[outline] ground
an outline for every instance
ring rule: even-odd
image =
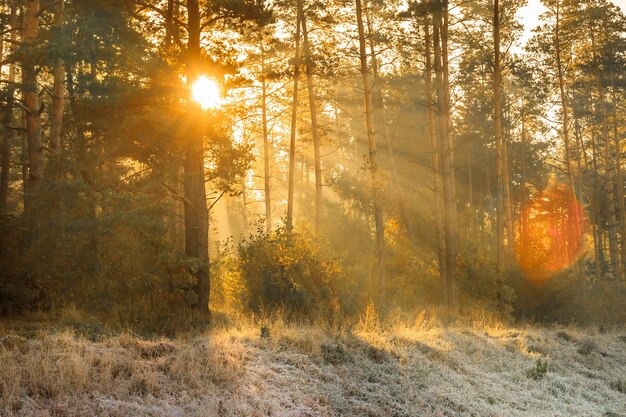
[[[129,332],[106,336],[64,329],[47,329],[26,335],[8,321],[0,325],[0,416],[10,416],[368,416],[626,416],[626,331],[613,329],[467,323],[445,326],[420,314],[413,322],[397,322],[383,326],[363,320],[351,326],[292,325],[279,321],[231,325],[194,335],[188,334],[172,339],[147,340]]]

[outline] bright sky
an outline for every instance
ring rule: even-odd
[[[539,16],[545,9],[539,0],[528,0],[528,4],[519,11],[519,15],[524,23],[525,31],[522,41],[523,45],[532,35],[532,30],[540,24]],[[621,8],[624,14],[626,14],[626,0],[610,0]]]

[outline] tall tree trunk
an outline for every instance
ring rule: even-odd
[[[382,80],[380,76],[378,59],[374,41],[374,35],[372,18],[370,12],[366,10],[367,37],[369,44],[373,80],[372,85],[372,96],[374,116],[374,122],[378,129],[382,134],[389,160],[391,171],[392,186],[394,191],[397,195],[397,201],[401,219],[405,227],[408,237],[413,240],[411,225],[403,194],[399,182],[399,177],[393,148],[389,132],[388,121],[383,99]]]
[[[619,248],[617,236],[617,229],[616,208],[614,199],[613,166],[613,162],[610,151],[611,143],[609,136],[608,118],[605,100],[605,95],[600,66],[597,60],[595,40],[595,33],[593,23],[590,28],[592,45],[592,51],[595,74],[601,117],[602,138],[603,142],[604,170],[605,192],[607,209],[609,242],[609,251],[611,263],[611,270],[615,280],[621,281],[623,275],[622,266],[619,259]]]
[[[622,279],[626,279],[626,204],[624,200],[624,183],[622,171],[622,147],[619,135],[618,102],[616,91],[615,81],[613,77],[612,82],[613,120],[613,135],[616,158],[617,190],[619,211],[620,211],[619,216],[621,223],[621,249],[622,271]]]
[[[247,183],[246,185],[247,179],[247,172],[245,176],[244,174],[241,179],[241,183],[242,191],[241,195],[242,201],[242,223],[243,225],[242,230],[243,236],[246,236],[248,232],[249,220],[248,206]]]
[[[208,214],[204,170],[204,133],[200,122],[204,116],[199,104],[190,99],[188,103],[188,137],[187,142],[184,178],[185,208],[185,251],[187,256],[196,260],[198,264],[195,270],[196,283],[195,290],[197,297],[197,309],[202,313],[209,314],[208,304],[209,302],[210,284],[208,244]],[[188,24],[189,37],[188,42],[186,76],[190,82],[196,80],[200,74],[198,70],[201,58],[200,33],[200,13],[198,0],[187,0]]]
[[[569,131],[570,127],[570,113],[569,102],[566,91],[565,71],[564,69],[562,45],[561,40],[561,5],[559,1],[556,6],[555,13],[555,24],[554,41],[555,55],[560,98],[560,102],[562,110],[562,130],[565,149],[565,158],[569,189],[571,199],[576,199],[576,192],[574,176],[574,172]],[[573,213],[574,218],[572,222],[575,228],[575,235],[579,240],[583,238],[581,231],[582,226],[580,223],[582,219],[578,217],[578,213],[575,209]],[[567,244],[574,244],[572,241]]]
[[[270,168],[272,153],[270,147],[271,146],[269,138],[267,114],[267,82],[265,74],[265,54],[262,36],[261,34],[260,44],[261,56],[261,73],[262,95],[262,130],[263,138],[264,160],[264,189],[266,231],[269,233],[272,228],[271,195],[271,166]]]
[[[445,143],[442,150],[443,160],[443,169],[445,205],[445,222],[446,226],[448,270],[447,276],[451,313],[456,314],[458,310],[458,295],[456,279],[457,273],[458,231],[456,192],[456,184],[454,162],[454,149],[452,137],[452,120],[451,113],[452,107],[449,68],[449,53],[448,49],[449,27],[449,16],[448,1],[444,0],[441,12],[443,14],[441,30],[441,51],[443,78],[443,95],[445,102],[444,110],[446,125]]]
[[[65,93],[64,84],[65,68],[63,59],[59,58],[54,68],[53,75],[52,118],[51,122],[50,147],[54,153],[61,153],[63,148],[62,136],[64,109],[64,97]],[[55,6],[54,15],[54,27],[56,31],[60,32],[63,26],[64,12],[64,0],[58,0]],[[57,35],[60,37],[60,33]]]
[[[557,2],[555,10],[555,21],[554,38],[555,59],[557,73],[561,108],[562,108],[562,130],[565,149],[565,158],[569,189],[571,199],[575,200],[577,196],[574,177],[574,170],[572,162],[572,152],[569,133],[570,127],[570,113],[569,102],[566,91],[565,71],[564,67],[561,37],[562,36],[561,29],[562,20],[561,13],[561,3]],[[575,229],[575,235],[579,240],[583,240],[581,218],[576,210],[574,209],[572,222]],[[567,242],[568,245],[574,245],[574,242]]]
[[[601,187],[596,184],[596,180],[594,177],[594,185],[592,190],[591,203],[591,211],[594,225],[593,227],[595,248],[596,272],[599,278],[602,274],[604,269],[605,259],[603,241],[603,234],[601,222],[602,220],[601,210],[598,195],[598,189]],[[598,173],[598,152],[596,144],[595,130],[592,125],[590,128],[590,135],[592,151],[592,157],[591,164],[594,172]]]
[[[500,33],[500,7],[499,0],[494,0],[493,5],[493,33],[494,55],[493,90],[494,120],[495,145],[496,153],[496,194],[497,198],[496,209],[496,257],[497,289],[499,307],[502,311],[503,305],[503,293],[505,261],[505,247],[504,243],[505,215],[504,170],[504,160],[502,126],[502,95]]]
[[[21,159],[21,163],[22,171],[21,169],[23,200],[23,205],[25,209],[29,203],[30,188],[29,169],[28,139],[26,135],[21,135],[21,148],[22,152]],[[21,121],[21,126],[23,131],[27,130],[26,129],[26,117],[25,112],[22,112]],[[26,220],[24,217],[23,221],[24,225]]]
[[[356,12],[359,41],[359,50],[362,80],[364,91],[367,136],[368,140],[369,161],[368,162],[372,185],[372,203],[374,210],[374,215],[376,234],[376,277],[377,281],[376,290],[378,297],[379,308],[384,308],[386,295],[384,267],[384,252],[385,248],[384,235],[384,229],[382,209],[379,199],[378,180],[378,170],[376,158],[376,143],[372,97],[372,88],[369,77],[368,62],[366,47],[366,40],[363,19],[363,14],[361,0],[356,0]]]
[[[528,225],[528,213],[526,209],[526,205],[528,200],[527,191],[527,141],[526,124],[525,101],[522,96],[521,101],[520,111],[522,155],[521,156],[521,185],[520,204],[521,208],[520,213],[519,232],[520,240],[525,238]],[[521,246],[526,248],[526,242],[521,240]]]
[[[583,187],[583,176],[584,178],[583,163],[585,170],[589,170],[589,166],[586,153],[583,142],[581,130],[579,116],[578,118],[575,113],[573,116],[574,122],[574,131],[576,143],[577,151],[576,155],[577,161],[578,176],[579,188],[582,193]]]
[[[440,148],[438,143],[436,131],[435,116],[433,108],[434,100],[433,94],[432,79],[431,45],[430,24],[430,20],[428,17],[424,27],[425,34],[426,76],[426,94],[428,118],[428,132],[430,140],[431,164],[433,175],[434,213],[437,242],[437,253],[439,273],[443,299],[448,300],[446,246],[442,205],[443,206],[441,191],[442,187],[442,182],[440,168]]]
[[[165,24],[166,33],[165,40],[165,44],[168,48],[172,43],[174,32],[174,12],[175,0],[167,0],[167,6]]]
[[[293,83],[293,89],[292,108],[290,132],[289,163],[288,198],[287,223],[287,229],[290,233],[293,229],[294,197],[296,160],[297,113],[299,88],[300,68],[300,22],[299,13],[297,13],[296,22],[295,49]]]
[[[11,144],[14,134],[13,124],[14,118],[14,106],[15,84],[16,78],[15,63],[9,64],[7,91],[7,100],[2,122],[2,130],[3,134],[2,141],[2,159],[1,164],[2,172],[0,176],[0,215],[5,214],[7,209],[10,174]],[[17,43],[17,36],[18,28],[16,0],[12,0],[10,6],[10,11],[9,26],[11,31],[10,38],[12,49]]]
[[[509,140],[511,137],[509,129],[507,127],[506,133],[502,138],[502,158],[504,198],[505,225],[507,232],[507,242],[508,256],[510,257],[514,249],[514,238],[515,234],[514,227],[514,219],[512,199],[509,161]]]
[[[26,7],[23,39],[23,43],[27,51],[22,63],[23,91],[23,97],[26,121],[26,136],[28,147],[28,162],[29,166],[28,187],[25,204],[25,212],[27,220],[31,215],[32,198],[37,192],[43,178],[44,170],[44,160],[43,155],[44,149],[41,138],[41,107],[38,95],[36,61],[34,50],[36,45],[39,24],[40,0],[28,0]],[[29,218],[28,222],[34,220]]]
[[[562,108],[562,116],[563,136],[565,148],[565,155],[566,167],[571,195],[575,197],[575,186],[571,156],[571,147],[569,135],[569,103],[565,89],[565,79],[562,58],[561,31],[560,27],[561,23],[560,10],[560,4],[556,6],[554,42],[556,63],[561,106]]]
[[[444,205],[444,225],[446,242],[447,292],[446,302],[452,314],[456,313],[458,306],[456,283],[457,229],[456,196],[453,147],[451,132],[451,108],[449,78],[448,41],[448,6],[447,1],[438,2],[439,7],[434,14],[434,52],[435,62],[434,66],[436,75],[438,112],[438,126]]]
[[[317,100],[314,86],[313,67],[311,47],[308,35],[306,16],[304,12],[303,0],[297,0],[298,13],[302,29],[304,45],[304,51],[306,68],[307,84],[309,99],[313,140],[314,152],[315,188],[316,192],[315,197],[316,206],[315,211],[315,220],[316,228],[318,231],[321,225],[322,207],[322,191],[323,183],[321,163],[321,142],[317,117]]]

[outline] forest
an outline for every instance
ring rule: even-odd
[[[354,381],[339,384],[351,394],[319,400],[332,386],[269,401],[252,388],[272,361],[294,367],[278,353],[303,348],[308,366],[327,366],[338,372],[366,360],[375,375],[396,376],[388,367],[429,360],[451,367],[447,351],[464,352],[454,362],[475,364],[475,352],[490,352],[484,337],[502,338],[498,348],[507,364],[519,361],[523,384],[549,384],[556,371],[573,386],[549,388],[578,399],[585,383],[598,397],[560,402],[551,415],[622,416],[626,414],[626,187],[626,2],[593,0],[0,0],[0,369],[0,415],[543,415],[546,399],[531,399],[522,404],[477,392],[446,396],[462,387],[442,374],[434,393],[411,388],[412,398],[400,401],[404,380],[387,380],[383,401]],[[96,361],[99,349],[113,349],[111,343],[129,355],[122,371],[112,356],[107,388],[93,388],[100,366],[90,362],[68,373],[51,358],[81,352]],[[168,389],[159,385],[162,374],[210,400],[152,404]],[[64,400],[66,392],[108,392],[117,401],[131,392],[145,400],[81,408],[82,399]],[[244,376],[254,379],[240,402],[224,394]],[[494,365],[492,389],[512,382]],[[32,368],[40,354],[51,364],[43,374]],[[294,383],[282,379],[265,394],[274,395]],[[606,380],[601,392],[593,388],[592,374]],[[567,368],[582,357],[587,368]],[[488,376],[461,374],[475,382]],[[259,367],[248,369],[250,355]],[[200,348],[193,339],[207,336]]]

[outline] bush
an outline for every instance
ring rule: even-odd
[[[539,380],[543,378],[547,374],[548,368],[548,364],[547,360],[543,361],[541,359],[537,359],[535,366],[534,366],[526,371],[526,376],[531,379],[535,380]]]
[[[311,315],[327,314],[337,310],[342,281],[343,271],[337,259],[333,257],[329,250],[312,231],[304,227],[289,233],[283,226],[267,234],[261,224],[253,234],[240,242],[237,248],[240,286],[238,286],[241,305],[245,308],[255,312],[284,308],[288,311]]]

